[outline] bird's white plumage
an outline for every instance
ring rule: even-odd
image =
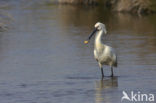
[[[103,64],[111,66],[115,66],[117,59],[117,58],[113,49],[114,48],[109,47],[111,46],[104,45],[104,47],[102,46],[103,47],[100,51],[100,49],[96,49],[96,48],[95,46],[94,52],[94,56],[95,58],[98,62],[99,63],[102,65],[105,65]]]
[[[112,67],[110,68],[114,67],[117,67],[117,57],[115,52],[113,48],[107,45],[106,45],[103,43],[101,37],[102,39],[102,35],[106,34],[107,32],[104,24],[98,22],[98,23],[95,24],[95,28],[99,29],[98,30],[96,33],[95,39],[94,50],[94,56],[97,61],[99,64],[100,68],[102,68],[102,65],[108,65]]]
[[[102,35],[107,33],[105,25],[103,23],[97,22],[94,27],[95,27],[94,31],[91,33],[87,41],[86,39],[84,42],[85,44],[89,43],[89,41],[94,34],[96,33],[95,37],[94,50],[94,56],[98,63],[100,68],[101,68],[102,78],[104,77],[103,68],[102,66],[105,65],[109,65],[111,68],[112,75],[110,76],[113,76],[113,67],[117,67],[117,57],[115,52],[113,48],[107,45],[106,45],[103,43],[101,37],[102,39]]]

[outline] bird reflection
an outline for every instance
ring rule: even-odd
[[[118,78],[117,77],[113,77],[111,78],[105,78],[101,80],[97,81],[96,80],[96,84],[95,88],[96,86],[95,90],[96,88],[95,97],[96,95],[95,99],[96,103],[102,103],[106,102],[109,103],[110,100],[111,102],[112,97],[110,93],[111,92],[107,93],[107,92],[112,90],[113,88],[118,87]]]

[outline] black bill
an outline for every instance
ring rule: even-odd
[[[91,39],[91,37],[95,34],[98,29],[96,27],[90,35],[88,39],[84,41],[84,44],[88,44],[90,39]]]
[[[95,34],[98,29],[96,27],[90,35],[88,39],[89,41],[94,34]]]

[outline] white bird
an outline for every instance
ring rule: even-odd
[[[104,44],[102,41],[102,35],[107,33],[105,26],[103,23],[97,22],[94,27],[95,27],[94,31],[91,33],[88,39],[89,40],[84,41],[85,44],[89,43],[89,41],[94,34],[96,34],[95,36],[94,51],[94,56],[98,63],[101,70],[102,75],[102,79],[104,77],[103,66],[104,65],[109,65],[111,69],[111,74],[112,78],[114,75],[113,71],[113,67],[117,67],[117,56],[113,48],[109,46]]]

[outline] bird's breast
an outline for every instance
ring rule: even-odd
[[[94,49],[98,50],[96,51],[101,51],[101,50],[103,46],[101,42],[102,41],[95,41],[95,45]]]
[[[99,60],[102,56],[104,51],[103,50],[103,49],[97,46],[97,47],[94,48],[94,55],[95,59]]]

